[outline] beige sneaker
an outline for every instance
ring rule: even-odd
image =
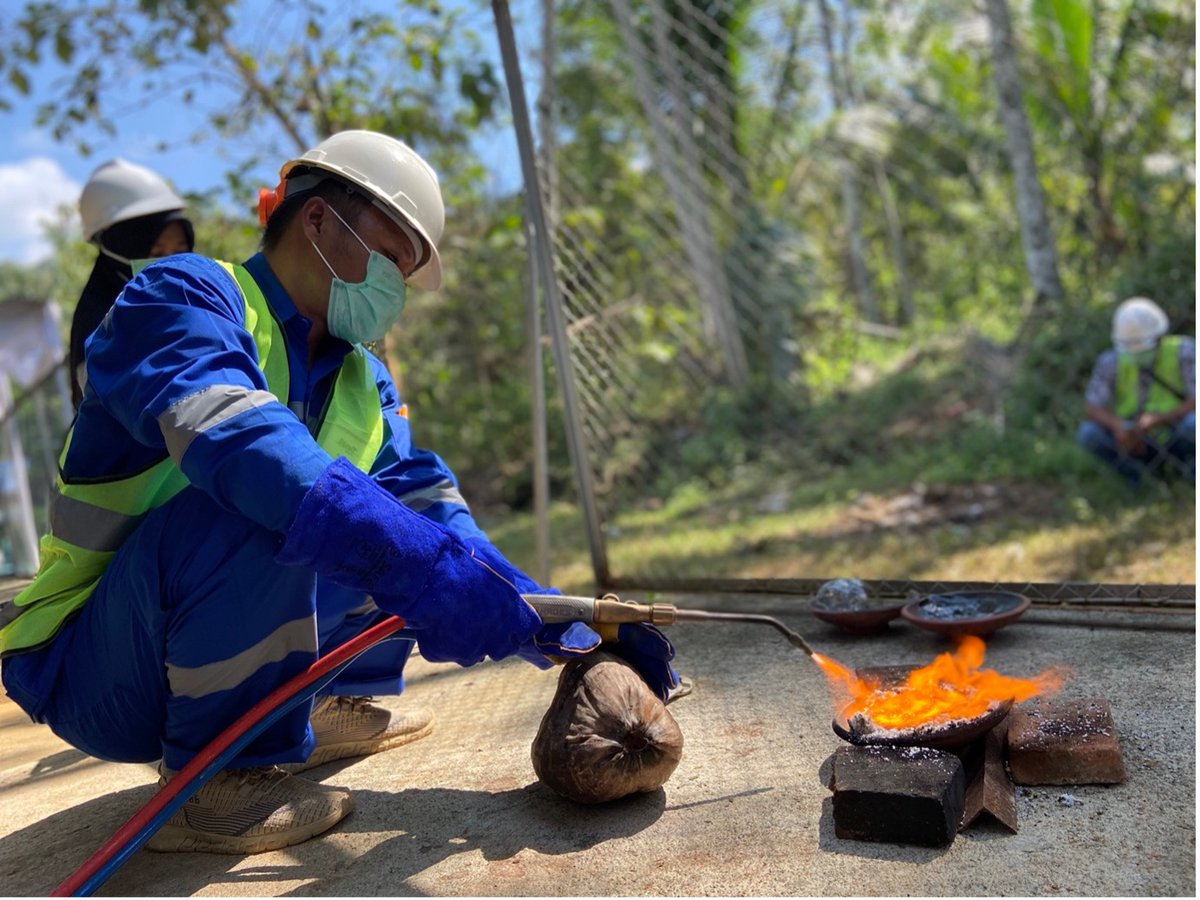
[[[689,677],[684,675],[680,675],[678,684],[669,690],[665,704],[669,704],[675,701],[691,694],[694,689],[694,681]]]
[[[286,771],[295,774],[338,759],[367,755],[401,746],[427,736],[433,729],[433,713],[423,708],[410,708],[403,712],[395,712],[373,705],[370,697],[346,697],[329,695],[315,702],[310,719],[317,745],[306,762],[280,766]]]
[[[253,854],[282,848],[303,842],[329,829],[353,810],[355,801],[347,791],[313,783],[286,773],[276,766],[220,771],[193,795],[146,843],[148,849],[160,852],[184,851],[239,854]],[[160,768],[160,786],[176,773]]]

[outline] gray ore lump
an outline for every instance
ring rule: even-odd
[[[668,780],[682,756],[683,736],[674,718],[633,667],[612,653],[598,651],[564,665],[555,696],[543,718],[531,749],[534,772],[549,789],[576,802],[591,804],[605,802],[636,793],[656,790]]]

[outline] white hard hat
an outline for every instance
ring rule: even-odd
[[[402,228],[415,230],[428,248],[428,254],[407,281],[419,287],[437,291],[441,284],[442,270],[437,245],[444,228],[444,204],[437,176],[432,167],[404,142],[383,134],[362,130],[350,130],[334,134],[300,156],[285,163],[280,171],[281,179],[287,179],[289,173],[299,166],[327,171],[356,186],[372,197],[378,207]]]
[[[1152,349],[1160,338],[1167,333],[1169,325],[1168,318],[1162,309],[1150,299],[1142,297],[1134,297],[1121,302],[1114,315],[1112,335],[1114,344],[1119,351],[1138,353]]]
[[[102,164],[91,175],[80,196],[79,207],[85,239],[96,244],[101,232],[116,223],[155,213],[184,209],[186,204],[156,172],[118,158]]]

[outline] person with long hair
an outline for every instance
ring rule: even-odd
[[[72,319],[69,354],[73,405],[79,407],[87,377],[85,362],[85,342],[101,322],[142,261],[193,251],[195,242],[193,225],[185,213],[185,203],[158,174],[149,169],[118,158],[102,164],[93,172],[83,190],[79,203],[84,235],[99,251],[88,281],[83,290]]]

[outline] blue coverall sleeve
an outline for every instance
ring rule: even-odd
[[[463,539],[487,541],[486,535],[474,520],[465,500],[459,492],[457,478],[446,464],[437,454],[414,446],[406,408],[402,403],[386,367],[376,357],[370,356],[377,385],[380,394],[385,426],[385,439],[370,474],[375,481],[415,511],[449,529]]]
[[[213,497],[220,505],[280,533],[286,532],[303,497],[333,459],[319,447],[300,420],[271,394],[258,364],[257,348],[245,326],[244,302],[234,280],[215,262],[193,254],[181,254],[153,264],[129,282],[109,314],[87,343],[88,388],[107,412],[142,445],[167,452],[193,484]]]

